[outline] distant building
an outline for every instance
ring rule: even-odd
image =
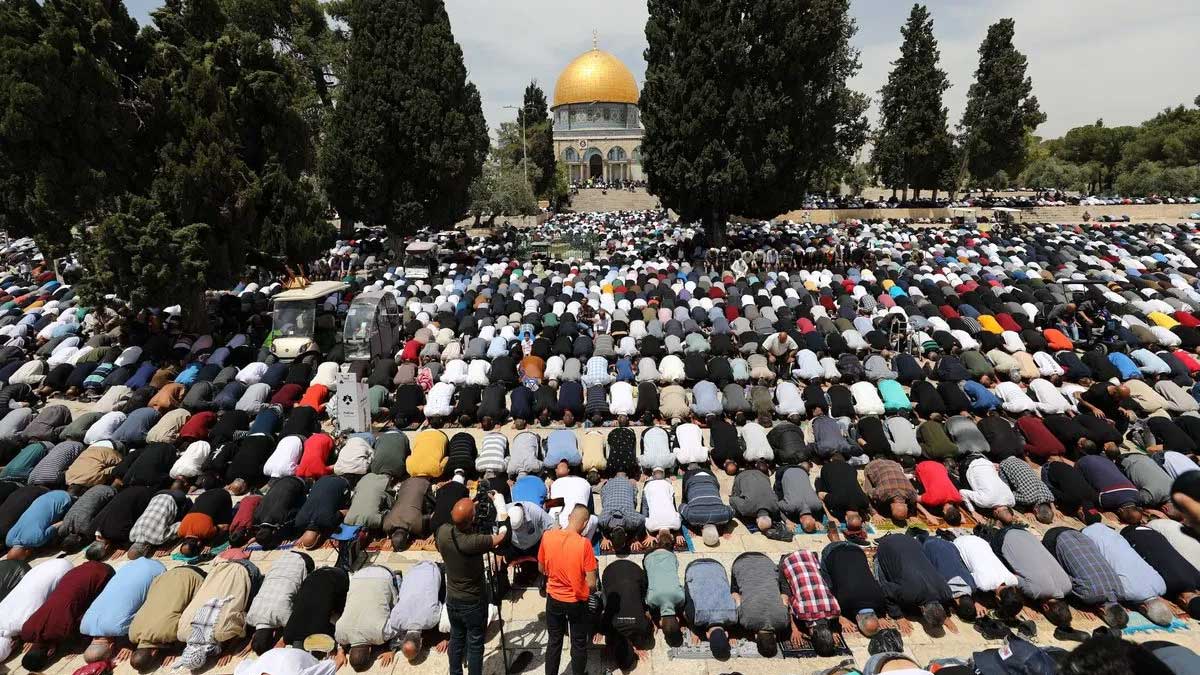
[[[567,166],[569,180],[579,182],[594,179],[610,180],[643,180],[641,145],[643,130],[640,123],[638,84],[629,69],[616,57],[594,47],[573,60],[561,73],[556,83],[552,105],[554,149],[558,160]]]

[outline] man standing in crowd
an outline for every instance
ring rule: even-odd
[[[548,646],[546,656],[546,675],[558,675],[563,638],[569,627],[571,642],[571,667],[573,675],[584,675],[586,671],[587,646],[590,640],[589,617],[589,599],[597,588],[597,562],[592,545],[582,534],[591,517],[587,507],[577,503],[570,512],[566,528],[551,530],[543,534],[538,556],[539,570],[546,578]]]
[[[482,675],[484,636],[488,615],[483,554],[501,546],[507,537],[507,526],[502,526],[497,534],[475,533],[475,504],[468,498],[462,498],[453,506],[451,513],[451,522],[443,524],[435,534],[436,546],[445,563],[447,584],[446,607],[451,627],[448,653],[450,675],[461,675],[465,656],[469,675]],[[507,521],[507,511],[499,511],[496,518]]]

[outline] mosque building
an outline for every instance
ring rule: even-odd
[[[568,166],[568,178],[573,182],[584,182],[590,179],[610,181],[625,180],[642,180],[641,143],[643,134],[638,107],[639,89],[632,72],[615,56],[598,48],[594,39],[592,48],[569,63],[559,76],[555,87],[552,106],[554,147],[558,160]]]

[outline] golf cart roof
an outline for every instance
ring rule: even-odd
[[[434,252],[438,250],[438,246],[435,242],[421,241],[414,241],[406,247],[405,252],[411,254],[418,254]]]
[[[272,298],[275,302],[284,301],[295,301],[318,300],[331,294],[347,290],[349,285],[339,281],[316,281],[303,288],[287,290],[276,295]]]

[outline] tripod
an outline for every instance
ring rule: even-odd
[[[484,555],[484,578],[488,596],[496,602],[498,615],[500,644],[499,649],[503,662],[505,675],[510,675],[513,666],[517,666],[517,671],[522,671],[533,655],[527,650],[519,652],[510,664],[505,627],[505,622],[502,612],[502,601],[508,590],[507,572],[502,568],[494,550],[489,550]],[[487,480],[481,481],[476,494],[476,526],[481,530],[489,530],[495,534],[498,530],[495,507],[490,499]]]

